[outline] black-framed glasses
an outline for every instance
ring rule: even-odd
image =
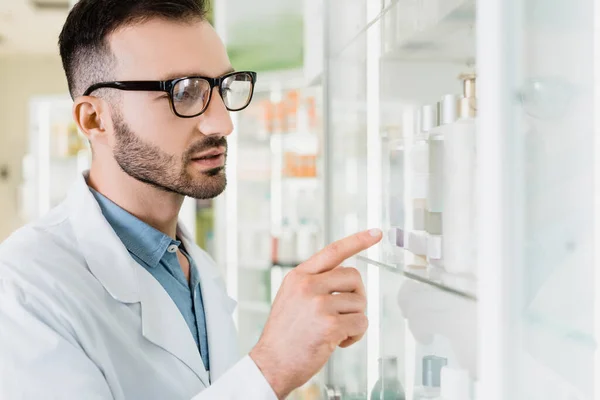
[[[110,88],[128,91],[160,91],[168,93],[172,110],[179,118],[195,118],[205,112],[209,105],[214,87],[218,87],[222,99],[226,108],[230,111],[241,111],[249,105],[252,99],[257,73],[249,71],[240,71],[227,74],[218,78],[212,78],[197,76],[186,77],[163,81],[119,81],[98,83],[91,86],[85,91],[84,96],[88,96],[96,90],[103,88]]]

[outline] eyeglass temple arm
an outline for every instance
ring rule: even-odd
[[[129,91],[168,91],[167,85],[170,81],[117,81],[113,82],[104,82],[95,84],[91,86],[85,91],[84,96],[89,96],[93,92],[99,89],[104,88],[109,88],[122,90]]]

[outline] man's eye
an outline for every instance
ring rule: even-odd
[[[174,100],[177,101],[183,101],[188,99],[192,96],[186,91],[182,92],[179,92],[174,94]]]

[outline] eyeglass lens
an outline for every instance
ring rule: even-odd
[[[176,112],[183,116],[193,116],[203,112],[207,106],[210,98],[210,86],[209,82],[201,78],[189,78],[180,81],[175,85],[172,92],[173,104]],[[221,94],[226,108],[231,111],[237,111],[246,107],[251,99],[253,82],[251,74],[243,73],[239,73],[228,76],[222,81],[221,88]]]

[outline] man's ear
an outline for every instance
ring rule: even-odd
[[[81,132],[85,135],[92,145],[97,144],[108,144],[107,128],[111,127],[111,119],[110,108],[107,102],[99,98],[91,96],[82,96],[74,99],[73,112],[73,117]]]

